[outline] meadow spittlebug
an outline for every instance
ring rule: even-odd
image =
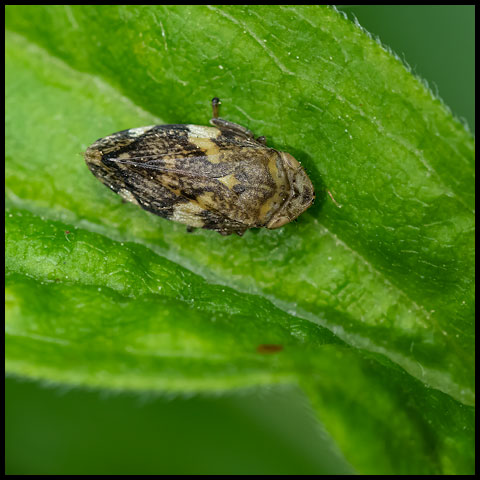
[[[191,226],[214,230],[224,235],[235,233],[242,235],[247,229],[255,227],[278,228],[294,220],[314,202],[314,191],[311,181],[301,166],[290,154],[267,147],[265,137],[256,138],[247,128],[217,117],[220,100],[216,98],[212,99],[213,117],[210,123],[214,126],[182,125],[160,125],[135,128],[118,132],[98,140],[86,150],[85,159],[90,170],[100,181],[127,200],[159,216]]]

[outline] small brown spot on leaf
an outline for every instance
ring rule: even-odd
[[[262,344],[257,347],[257,352],[263,354],[270,354],[279,352],[283,350],[283,346],[282,345],[270,344]]]

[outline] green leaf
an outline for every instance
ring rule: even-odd
[[[473,473],[474,366],[474,144],[471,135],[404,65],[358,27],[330,8],[271,6],[8,6],[6,12],[7,38],[6,59],[6,368],[8,373],[75,385],[135,391],[209,392],[282,383],[299,383],[307,392],[320,418],[348,460],[360,473]],[[207,123],[211,97],[222,98],[222,116],[267,137],[269,146],[292,153],[304,166],[317,189],[317,203],[295,222],[275,231],[251,230],[241,238],[200,230],[188,235],[184,226],[166,221],[126,203],[99,183],[87,169],[80,153],[98,138],[123,129],[156,123]],[[258,347],[266,344],[281,345],[283,350],[266,355]]]

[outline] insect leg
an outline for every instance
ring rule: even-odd
[[[254,139],[254,135],[251,131],[246,128],[242,126],[229,121],[225,120],[221,118],[214,118],[210,120],[211,124],[215,126],[222,130],[226,130],[236,134],[244,136],[249,139]]]
[[[246,128],[242,126],[218,117],[218,105],[222,103],[219,98],[216,97],[212,99],[212,113],[213,117],[210,121],[211,124],[223,130],[227,130],[237,134],[242,135],[250,139],[255,138],[252,132]]]

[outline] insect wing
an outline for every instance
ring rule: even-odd
[[[218,133],[218,129],[211,127],[197,127],[196,134],[187,138],[185,134],[186,130],[159,128],[155,127],[127,144],[104,155],[103,163],[123,172],[123,176],[135,173],[137,180],[142,177],[143,188],[151,190],[162,185],[170,192],[188,201],[197,202],[201,208],[214,212],[222,212],[223,216],[232,220],[250,225],[254,221],[256,209],[249,208],[248,201],[261,194],[270,196],[272,187],[258,181],[262,166],[265,162],[265,149],[239,138],[225,138],[220,135],[214,141],[210,138],[199,136],[203,129]]]
[[[194,226],[203,222],[203,227],[225,232],[237,231],[258,225],[263,211],[268,211],[271,207],[273,198],[278,203],[284,195],[278,191],[278,181],[274,181],[271,174],[273,168],[279,175],[283,175],[283,170],[275,165],[278,155],[276,151],[234,132],[225,132],[218,128],[190,125],[159,125],[161,126],[142,127],[119,132],[99,140],[87,150],[86,158],[91,170],[100,180],[127,200],[138,204],[143,208],[163,217],[179,221]]]

